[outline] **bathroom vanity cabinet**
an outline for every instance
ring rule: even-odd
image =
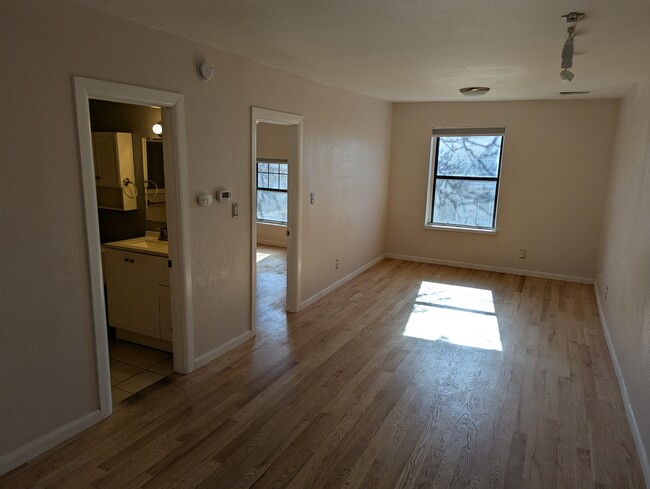
[[[117,337],[156,348],[171,351],[172,341],[170,283],[167,257],[113,248],[109,242],[106,246],[104,259],[108,306],[108,317],[109,325],[117,328]]]

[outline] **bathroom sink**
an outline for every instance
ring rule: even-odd
[[[154,237],[144,236],[125,240],[107,243],[105,245],[106,247],[149,254],[160,256],[168,256],[168,242],[165,241],[161,241]]]

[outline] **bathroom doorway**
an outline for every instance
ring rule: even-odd
[[[99,231],[102,250],[102,270],[106,303],[112,401],[113,405],[148,387],[173,372],[173,347],[168,260],[168,241],[164,163],[162,112],[160,107],[121,103],[90,98],[89,103],[98,209]]]
[[[125,395],[114,390],[116,379],[127,394],[158,379],[170,370],[173,352],[173,371],[188,374],[194,367],[190,285],[187,194],[183,96],[179,94],[75,77],[74,82],[88,244],[100,405],[103,418],[112,414],[113,397]],[[145,166],[148,154],[147,141],[161,139],[165,182],[157,193]],[[137,127],[120,126],[130,111],[139,122]],[[124,364],[114,374],[115,379],[111,379],[111,362]],[[162,125],[164,137],[160,138],[153,128],[156,123]],[[109,341],[122,345],[109,354]],[[107,322],[107,308],[111,326],[116,328],[114,338]],[[162,205],[150,205],[164,201],[165,212],[161,212]],[[158,208],[150,216],[150,207]],[[160,175],[159,168],[151,173]]]
[[[300,220],[300,172],[302,153],[302,116],[253,107],[252,112],[252,211],[251,215],[252,233],[251,253],[252,257],[252,325],[254,329],[261,324],[286,325],[286,312],[300,311],[300,236],[298,224]]]

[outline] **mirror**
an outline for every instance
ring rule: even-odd
[[[142,152],[144,187],[146,210],[146,221],[166,222],[166,206],[165,183],[163,148],[162,139],[142,138]]]

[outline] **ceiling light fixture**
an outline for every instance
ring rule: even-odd
[[[567,24],[567,38],[563,47],[561,56],[562,58],[560,77],[562,81],[566,83],[572,81],[575,75],[568,69],[573,67],[574,45],[574,38],[575,36],[577,23],[585,18],[585,14],[580,12],[572,12],[562,16],[563,21]]]
[[[465,96],[480,96],[485,94],[491,89],[488,87],[465,87],[458,90]]]
[[[157,124],[156,122],[152,127],[152,131],[157,135],[161,135],[163,131],[162,124],[160,120]]]

